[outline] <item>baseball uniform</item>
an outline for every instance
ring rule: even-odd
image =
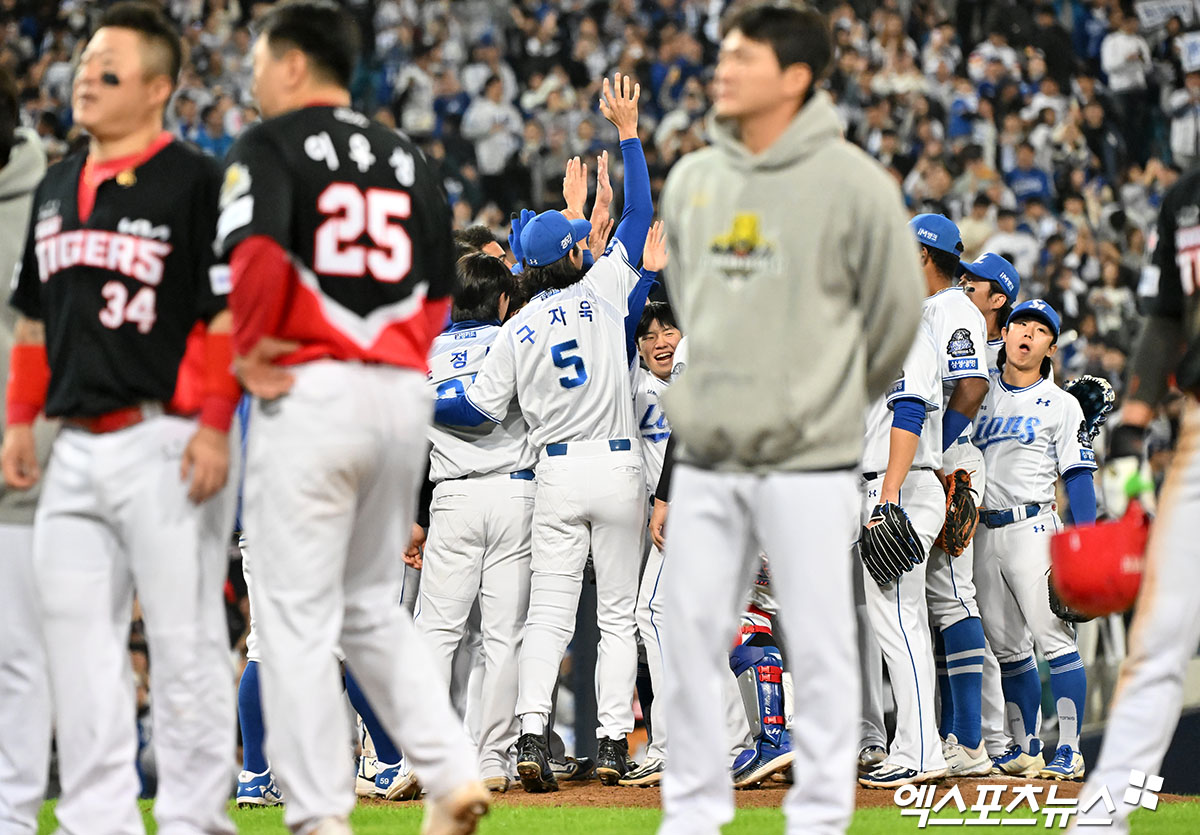
[[[198,320],[210,320],[224,308],[225,279],[211,265],[220,175],[214,162],[164,132],[140,155],[93,165],[82,152],[51,168],[36,194],[24,260],[11,302],[26,318],[44,321],[51,374],[45,412],[63,418],[64,427],[54,445],[35,524],[35,569],[49,664],[63,793],[55,812],[63,832],[142,832],[138,777],[133,764],[138,741],[130,713],[134,697],[127,646],[134,589],[144,615],[154,680],[153,710],[158,784],[155,814],[161,831],[233,832],[226,811],[233,753],[231,673],[221,588],[227,571],[226,543],[233,522],[232,490],[226,489],[197,507],[179,473],[184,448],[198,427],[194,419],[168,413],[189,334]]]
[[[479,760],[483,777],[510,777],[514,768],[507,751],[517,739],[518,655],[529,602],[531,532],[535,487],[533,467],[536,461],[520,408],[514,399],[507,406],[500,424],[487,423],[475,428],[432,427],[430,480],[434,482],[428,539],[425,547],[417,625],[430,640],[437,675],[449,683],[454,656],[477,598],[481,617],[484,666],[481,704],[474,706],[479,714]],[[430,382],[438,397],[461,394],[479,371],[501,330],[499,322],[459,321],[435,339],[430,354]]]
[[[385,730],[400,745],[433,799],[443,799],[477,773],[472,747],[437,677],[428,675],[433,658],[406,610],[401,609],[402,556],[410,537],[432,403],[425,378],[428,348],[444,320],[453,265],[448,207],[433,175],[413,143],[346,107],[313,105],[269,119],[243,132],[227,157],[216,246],[233,268],[234,344],[245,354],[263,335],[300,342],[298,350],[279,359],[295,377],[287,395],[269,402],[255,397],[248,431],[244,515],[247,531],[270,531],[254,539],[252,587],[262,657],[262,695],[272,769],[287,800],[285,822],[295,829],[329,818],[345,819],[354,805],[354,776],[334,649],[338,645]]]
[[[941,747],[934,704],[935,673],[926,596],[927,559],[891,583],[881,586],[864,573],[864,594],[870,622],[887,664],[896,704],[896,730],[886,760],[866,777],[898,769],[911,770],[913,781],[924,781],[944,774],[946,766]],[[878,399],[867,409],[867,430],[861,472],[862,524],[866,526],[879,499],[888,463],[893,423],[892,409],[901,399],[916,400],[927,410],[911,469],[901,488],[899,502],[914,526],[926,555],[944,522],[945,494],[934,472],[942,466],[940,411],[943,391],[938,346],[928,322],[923,320],[900,376],[885,396]]]

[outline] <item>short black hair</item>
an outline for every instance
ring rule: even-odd
[[[20,108],[18,87],[15,78],[7,67],[0,65],[0,167],[6,166],[10,159],[12,150],[16,143],[15,131],[20,124]]]
[[[258,29],[277,56],[292,48],[298,49],[308,57],[314,74],[324,80],[349,89],[361,48],[361,34],[358,24],[346,9],[330,0],[288,0],[271,8],[261,20]]]
[[[665,328],[679,329],[672,309],[668,303],[660,301],[648,301],[645,306],[634,333],[635,340],[639,340],[648,333],[651,324],[656,321]]]
[[[466,321],[493,321],[499,319],[499,297],[512,285],[512,276],[507,267],[499,258],[477,251],[461,257],[456,263],[451,320],[455,322]]]
[[[137,0],[125,0],[110,7],[100,19],[97,29],[109,27],[129,29],[139,33],[148,44],[165,52],[167,61],[161,72],[167,75],[173,86],[177,83],[182,67],[182,47],[178,31],[159,6]]]
[[[460,230],[456,230],[453,234],[455,243],[464,245],[476,251],[481,250],[488,244],[497,242],[495,236],[489,228],[481,223]]]
[[[939,274],[945,278],[953,281],[958,272],[961,261],[960,255],[956,253],[951,253],[922,244],[922,248],[927,252]],[[961,241],[958,245],[960,252],[962,247]]]
[[[523,274],[528,285],[531,295],[550,289],[564,289],[579,281],[583,277],[583,272],[573,264],[569,253],[546,266],[533,266],[526,264]]]
[[[757,2],[742,6],[734,6],[721,23],[721,37],[735,30],[752,40],[767,43],[772,49],[781,67],[785,69],[795,64],[806,64],[810,69],[813,76],[810,94],[827,72],[833,58],[833,45],[829,23],[825,15],[813,8],[773,0],[769,2]]]

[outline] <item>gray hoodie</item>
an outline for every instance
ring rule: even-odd
[[[895,380],[916,332],[926,288],[896,182],[876,162],[843,139],[839,120],[827,94],[819,91],[798,113],[782,136],[764,152],[752,156],[727,125],[710,117],[708,128],[714,146],[687,155],[670,172],[660,202],[670,253],[666,284],[677,316],[689,342],[689,369],[665,394],[665,408],[680,444],[679,460],[707,469],[748,472],[811,471],[853,467],[862,455],[865,407]]]
[[[9,161],[0,171],[0,289],[4,290],[0,308],[0,369],[6,391],[11,348],[17,313],[8,304],[9,282],[21,257],[31,210],[33,193],[46,171],[46,159],[39,136],[27,128],[17,128],[17,142],[12,150]],[[23,492],[8,489],[0,478],[0,524],[32,525],[39,488]],[[40,462],[44,469],[53,435],[53,427],[42,420],[35,429]],[[0,438],[3,433],[4,412],[0,408]]]

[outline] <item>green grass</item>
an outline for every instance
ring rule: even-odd
[[[556,808],[507,806],[493,810],[480,826],[480,835],[562,835],[566,833],[586,833],[590,835],[654,835],[661,815],[654,809],[567,807]],[[399,835],[418,832],[422,811],[419,804],[397,804],[393,806],[358,806],[350,820],[357,835]],[[1200,831],[1200,803],[1163,804],[1154,812],[1139,811],[1133,818],[1132,832],[1168,835],[1192,835]],[[849,831],[853,835],[883,835],[919,831],[916,818],[903,818],[897,809],[859,809]],[[732,823],[724,829],[724,835],[782,835],[784,828],[783,814],[775,809],[741,809]],[[239,833],[250,835],[285,833],[280,807],[266,809],[234,810],[233,817]],[[39,835],[48,835],[54,831],[53,801],[43,807],[39,822]],[[151,803],[142,802],[148,835],[154,835],[155,829],[150,813]],[[1044,820],[1040,820],[1033,829],[1044,830]],[[1022,817],[1035,817],[1026,810]],[[1102,827],[1094,831],[1105,832],[1109,829]],[[1014,831],[1007,826],[1000,831]]]

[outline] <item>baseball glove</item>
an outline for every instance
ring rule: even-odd
[[[1068,382],[1063,389],[1072,394],[1080,403],[1084,416],[1084,422],[1080,429],[1081,436],[1086,435],[1089,442],[1095,438],[1101,426],[1107,419],[1107,415],[1114,409],[1115,395],[1111,385],[1104,379],[1091,375],[1084,375]]]
[[[1069,623],[1083,623],[1092,620],[1091,616],[1085,615],[1073,609],[1061,600],[1055,589],[1052,575],[1048,575],[1049,603],[1051,611],[1060,619]]]
[[[924,561],[925,555],[918,537],[906,512],[898,505],[889,502],[875,507],[869,522],[879,522],[872,526],[863,528],[860,540],[859,554],[869,574],[881,586],[893,582],[903,574]]]
[[[960,556],[971,542],[977,527],[979,515],[969,473],[961,467],[948,474],[947,481],[946,511],[944,526],[934,544],[952,557]]]

